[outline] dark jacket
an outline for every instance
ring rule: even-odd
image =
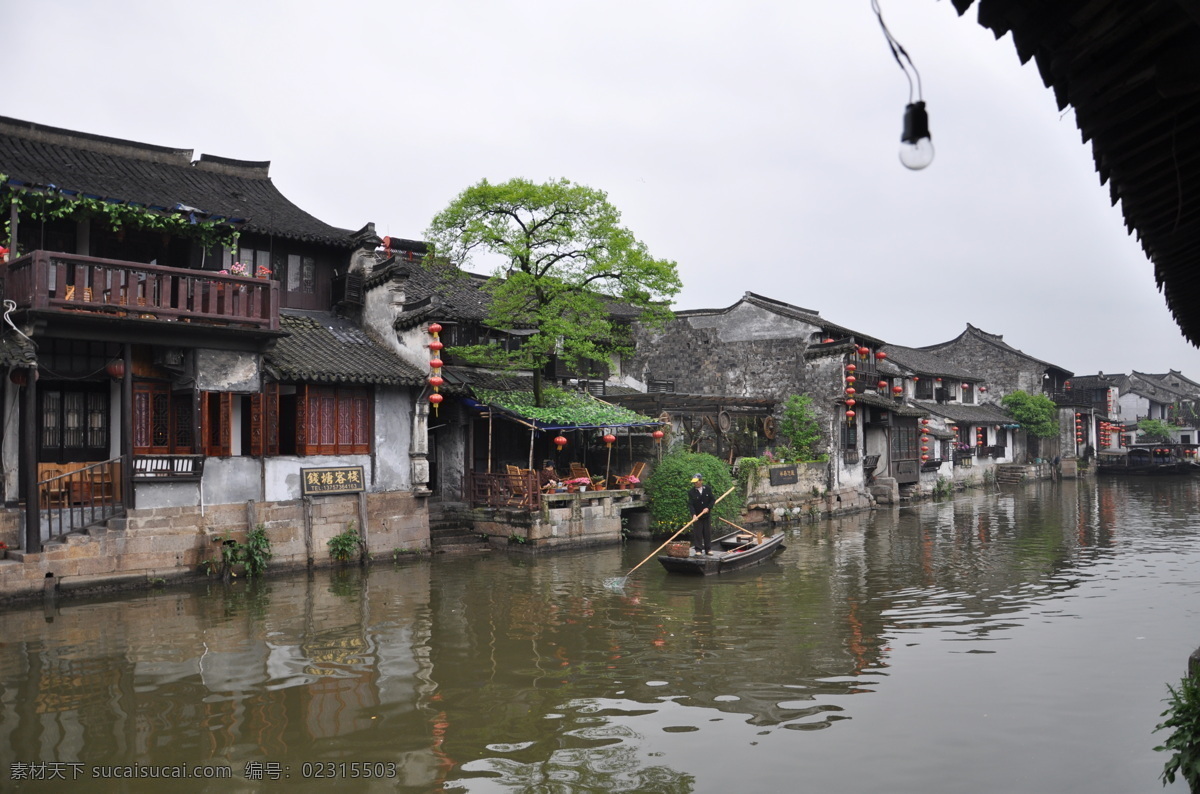
[[[714,506],[715,500],[712,489],[706,483],[701,483],[689,490],[688,497],[688,502],[690,511],[693,516],[698,514],[706,508],[710,509]]]

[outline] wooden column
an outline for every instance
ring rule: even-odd
[[[25,516],[25,537],[24,550],[28,553],[40,553],[42,547],[40,535],[40,497],[38,489],[37,442],[38,435],[37,414],[37,396],[36,381],[37,369],[32,368],[28,370],[27,382],[20,390],[21,407],[20,411],[21,419],[19,433],[19,458],[21,473],[22,490],[26,507]]]
[[[133,442],[132,419],[133,392],[132,385],[132,360],[130,344],[126,343],[123,347],[124,372],[122,377],[120,403],[120,420],[122,471],[122,504],[129,510],[135,508],[133,481]]]

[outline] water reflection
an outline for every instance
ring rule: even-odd
[[[0,614],[0,777],[16,790],[67,790],[91,769],[111,764],[228,766],[229,781],[186,781],[184,790],[255,790],[278,779],[303,789],[434,791],[690,791],[795,789],[798,764],[816,791],[958,791],[974,779],[987,791],[1023,790],[996,785],[1013,760],[999,751],[1021,725],[990,725],[962,711],[976,701],[990,716],[1034,708],[1050,737],[1078,733],[1080,716],[1138,723],[1132,737],[1089,726],[1096,752],[1074,760],[1060,749],[1039,765],[1037,751],[1021,748],[1041,790],[1122,791],[1154,788],[1162,760],[1149,750],[1165,682],[1176,680],[1196,638],[1183,632],[1200,588],[1196,483],[1189,479],[1029,485],[1019,492],[969,494],[950,502],[865,514],[793,529],[785,552],[765,566],[711,582],[672,576],[646,565],[616,594],[601,584],[649,554],[648,544],[539,557],[505,556],[408,562],[142,595],[104,602],[61,601],[49,614],[39,605]],[[1125,673],[1123,695],[1097,704],[1094,682],[1058,681],[1048,693],[1040,675],[1071,668],[1100,653]],[[1153,652],[1113,649],[1110,639],[1134,632],[1160,638]],[[57,764],[67,780],[28,780],[36,775],[33,762]],[[943,743],[959,740],[967,724],[977,742],[945,758]],[[121,791],[161,789],[161,781],[122,781]],[[1071,643],[1057,641],[1099,625],[1105,629]],[[932,753],[937,768],[912,762]]]

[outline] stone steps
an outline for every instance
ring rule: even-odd
[[[430,540],[431,552],[435,554],[485,552],[492,548],[486,536],[476,532],[473,527],[471,512],[466,505],[458,503],[442,503],[430,505]]]

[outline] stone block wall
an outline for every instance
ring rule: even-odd
[[[874,499],[865,489],[852,485],[828,488],[829,463],[823,462],[797,464],[797,483],[771,486],[768,469],[761,469],[758,477],[748,492],[746,500],[746,520],[750,523],[793,523],[797,521],[868,509],[874,506]]]
[[[145,584],[160,580],[204,577],[202,563],[209,559],[219,560],[223,541],[230,538],[243,543],[251,527],[262,523],[271,543],[272,556],[267,570],[282,570],[332,564],[328,540],[353,526],[364,536],[363,510],[365,506],[367,553],[372,557],[387,557],[395,551],[426,552],[430,546],[426,502],[404,491],[358,495],[323,496],[307,500],[223,505],[134,509],[124,518],[110,521],[107,527],[67,536],[64,542],[47,544],[40,555],[11,551],[0,562],[0,599],[40,594],[47,586],[67,590],[101,589]]]
[[[623,510],[639,508],[643,503],[634,495],[640,492],[630,491],[594,497],[587,494],[562,494],[546,499],[539,511],[476,509],[473,525],[475,530],[488,536],[492,544],[514,550],[534,551],[561,548],[577,548],[620,543]]]

